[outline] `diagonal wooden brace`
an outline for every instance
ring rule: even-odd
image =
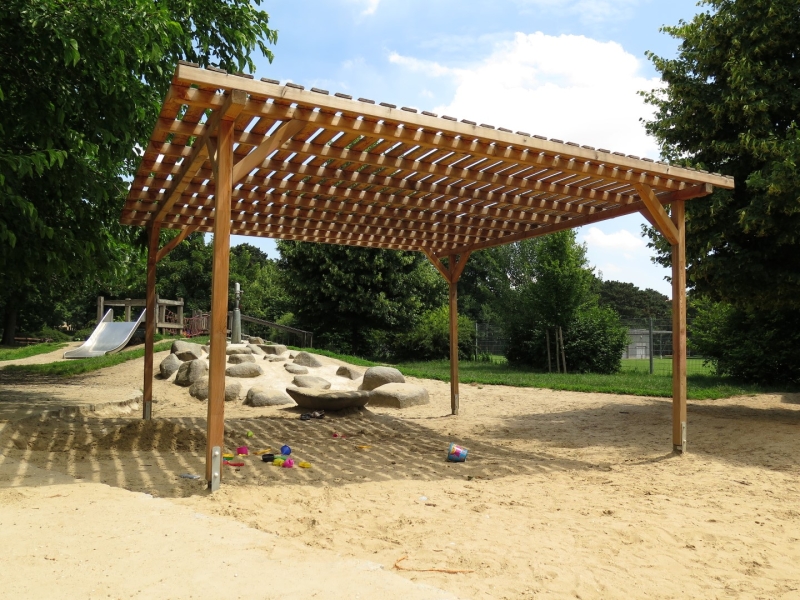
[[[673,246],[679,244],[679,237],[677,228],[664,208],[661,204],[650,186],[638,183],[633,185],[636,188],[649,216],[648,220],[656,226],[656,227]]]
[[[308,124],[304,121],[295,119],[284,123],[277,129],[262,143],[245,156],[234,165],[233,172],[233,184],[234,186],[254,169],[260,166],[261,164],[271,153],[280,148]]]
[[[190,234],[196,230],[197,230],[197,226],[187,226],[174,238],[168,242],[165,246],[158,250],[156,260],[156,262],[159,262],[165,257],[179,244]]]

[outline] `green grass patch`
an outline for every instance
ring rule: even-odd
[[[70,377],[114,366],[132,360],[144,357],[144,348],[140,347],[135,349],[98,357],[78,359],[42,364],[20,365],[11,365],[4,367],[6,371],[37,374],[48,376],[63,377]],[[170,349],[172,341],[165,341],[154,345],[154,351],[158,352]]]
[[[621,372],[613,375],[537,373],[501,364],[465,361],[460,363],[459,382],[466,383],[542,388],[571,391],[663,397],[672,397],[672,377],[640,372]],[[697,400],[726,398],[737,395],[799,391],[794,389],[761,386],[736,382],[726,377],[699,374],[687,376],[687,398]],[[450,382],[450,366],[448,360],[406,363],[395,365],[404,375]]]
[[[54,343],[44,343],[18,347],[0,347],[0,361],[5,361],[16,360],[51,352],[66,347],[66,343],[52,342]]]
[[[693,358],[689,357],[687,360],[687,375],[714,375],[714,367],[710,364],[706,364],[704,358]],[[636,372],[649,374],[650,363],[649,359],[622,359],[621,364],[621,372]],[[666,376],[670,377],[672,373],[672,358],[653,358],[654,375]]]

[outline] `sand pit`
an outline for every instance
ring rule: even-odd
[[[670,404],[668,400],[487,386],[461,386],[461,416],[449,417],[449,386],[440,382],[409,380],[430,390],[431,403],[402,410],[375,408],[330,415],[322,420],[300,421],[297,407],[250,408],[240,402],[226,403],[226,450],[246,442],[254,450],[291,445],[294,456],[312,463],[312,469],[281,469],[247,456],[241,468],[225,467],[222,490],[212,495],[205,492],[205,482],[181,478],[182,474],[204,474],[205,405],[169,381],[155,381],[154,424],[142,425],[136,412],[41,419],[35,416],[10,420],[0,432],[0,460],[22,466],[0,472],[0,493],[26,493],[25,472],[35,469],[72,482],[78,498],[89,483],[151,494],[181,508],[170,519],[192,519],[192,513],[232,521],[297,545],[299,556],[325,554],[374,563],[412,583],[425,584],[463,598],[567,598],[800,597],[800,396],[768,395],[689,403],[689,453],[681,458],[670,453]],[[73,381],[58,394],[140,384],[141,360]],[[12,382],[0,372],[0,391],[43,393],[37,382]],[[467,463],[455,464],[443,460],[450,441],[470,448]],[[47,512],[39,516],[25,513],[32,526],[47,526]],[[4,501],[0,503],[0,523],[5,523],[11,509]],[[284,380],[282,363],[265,362]],[[398,571],[392,567],[404,556],[401,566],[420,571]],[[322,368],[335,371],[339,362],[329,361]],[[455,574],[427,569],[473,571]]]

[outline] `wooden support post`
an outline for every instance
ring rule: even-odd
[[[563,331],[561,326],[558,327],[558,339],[560,340],[561,356],[562,363],[564,375],[567,373],[567,368],[565,356],[564,344],[563,335]]]
[[[154,371],[153,366],[154,336],[155,335],[157,302],[156,293],[156,274],[160,227],[158,222],[154,222],[148,228],[148,245],[146,286],[145,343],[144,366],[143,399],[143,419],[148,420],[152,419],[152,400],[153,378]],[[131,309],[126,304],[126,313]]]
[[[222,471],[214,472],[212,468],[213,456],[213,448],[223,448],[224,426],[224,410],[228,299],[233,153],[233,121],[221,120],[218,127],[217,160],[215,179],[212,280],[209,368],[209,389],[207,419],[206,478],[211,488],[215,487],[212,482],[220,482]]]
[[[97,303],[97,324],[100,323],[104,315],[104,296],[98,296]]]
[[[125,317],[124,317],[126,322],[130,322],[131,320],[131,305],[128,301],[132,300],[129,298],[125,298],[126,301],[124,309],[125,313]]]
[[[184,324],[184,301],[182,297],[178,299],[179,303],[177,310],[177,320],[180,327],[179,334],[183,334]]]
[[[685,240],[685,206],[683,201],[672,203],[671,218],[677,232],[677,242],[672,247],[673,353],[673,450],[680,453],[686,452],[687,398],[686,345],[687,341],[686,318],[686,263]]]
[[[451,389],[451,411],[453,415],[458,415],[459,411],[459,382],[458,375],[459,371],[458,326],[457,287],[457,281],[450,280],[449,285],[449,297],[450,363]],[[451,271],[454,265],[452,263],[453,259],[451,256]]]

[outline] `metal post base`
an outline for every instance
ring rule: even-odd
[[[673,447],[674,452],[681,454],[686,453],[687,442],[686,435],[686,423],[682,421],[681,426],[681,445],[674,444]]]
[[[212,448],[212,460],[211,479],[208,483],[208,487],[211,492],[216,491],[220,488],[221,480],[221,449],[218,445]]]
[[[143,405],[143,419],[146,420],[151,420],[152,418],[152,402],[144,402]]]

